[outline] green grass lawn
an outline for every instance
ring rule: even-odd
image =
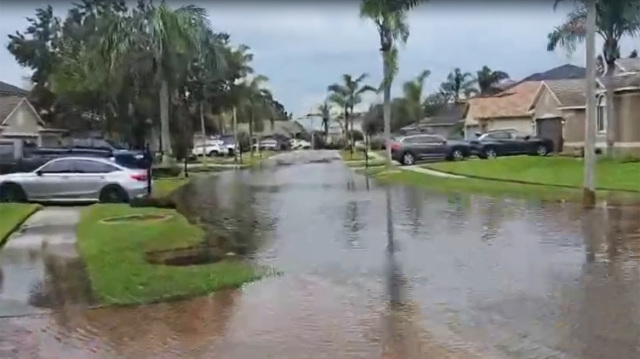
[[[164,197],[169,195],[176,190],[182,186],[188,183],[189,179],[182,176],[178,177],[172,178],[163,178],[154,180],[152,187],[152,196],[156,198]]]
[[[536,198],[548,200],[563,200],[572,201],[581,199],[582,191],[577,189],[505,182],[468,178],[461,179],[438,177],[406,170],[397,170],[388,173],[383,167],[360,171],[369,175],[381,183],[390,184],[400,184],[421,187],[426,189],[444,193],[459,193],[480,194],[500,197],[504,196],[526,198]],[[624,201],[635,201],[640,200],[640,195],[625,192],[597,191],[599,197]]]
[[[30,204],[8,203],[0,203],[0,246],[1,248],[11,233],[17,229],[27,218],[40,208],[40,205]]]
[[[151,264],[146,261],[145,253],[149,251],[185,248],[199,244],[204,234],[200,228],[189,223],[186,218],[174,211],[154,208],[132,208],[126,205],[104,205],[98,204],[85,209],[77,230],[79,251],[87,266],[93,289],[103,304],[130,304],[147,303],[199,295],[226,288],[236,288],[247,282],[260,278],[261,272],[241,261],[222,261],[212,264],[193,266],[168,266]],[[157,222],[101,223],[104,218],[149,213],[173,215],[171,219]]]
[[[342,150],[340,151],[340,155],[344,161],[361,161],[365,160],[365,156],[363,151],[362,150],[354,149],[353,154],[352,154],[350,150]]]
[[[494,160],[471,160],[460,162],[448,162],[423,165],[423,167],[441,171],[480,178],[524,182],[547,185],[565,186],[581,188],[583,181],[583,163],[581,159],[562,157],[548,157],[519,156],[501,158]],[[604,160],[598,162],[596,166],[596,177],[597,189],[606,190],[631,191],[640,191],[640,162],[630,162],[624,163],[613,161]]]

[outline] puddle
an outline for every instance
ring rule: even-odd
[[[135,214],[131,215],[118,217],[112,217],[101,220],[101,223],[110,224],[124,224],[134,222],[153,222],[164,221],[174,217],[170,215],[150,214]]]
[[[179,249],[149,252],[145,254],[148,262],[156,265],[177,266],[188,266],[212,264],[226,258],[231,257],[226,255],[219,249],[212,247],[202,246]]]

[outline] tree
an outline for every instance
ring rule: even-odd
[[[331,106],[328,100],[328,99],[318,106],[317,111],[320,116],[321,116],[322,120],[322,125],[325,137],[325,138],[328,136],[329,126],[332,117],[331,114]]]
[[[424,70],[413,80],[405,82],[403,88],[405,102],[404,102],[410,117],[414,119],[416,128],[417,129],[419,128],[419,124],[424,116],[424,111],[422,103],[423,99],[422,98],[424,86],[424,82],[430,74],[430,70]]]
[[[607,134],[607,152],[612,155],[615,142],[615,133],[616,129],[612,79],[615,71],[615,64],[620,55],[620,40],[625,36],[636,36],[640,28],[640,0],[595,0],[596,4],[596,32],[603,40],[603,47],[602,51],[606,71],[604,84],[606,88],[606,100]],[[576,6],[567,16],[565,22],[555,28],[548,35],[547,51],[553,51],[560,46],[572,52],[576,49],[577,44],[584,41],[586,34],[587,4],[589,0],[579,0],[575,2]],[[562,0],[556,0],[554,6],[555,10]]]
[[[205,10],[193,5],[184,6],[177,9],[171,9],[164,1],[157,6],[150,3],[139,2],[137,8],[130,16],[113,19],[107,28],[100,45],[101,52],[111,64],[111,68],[122,66],[134,54],[144,52],[150,56],[151,70],[155,76],[154,81],[160,88],[158,96],[163,156],[163,162],[168,163],[172,154],[169,113],[171,94],[176,90],[179,77],[185,75],[186,69],[183,64],[190,64],[198,55],[206,40],[213,35]]]
[[[428,95],[425,99],[422,104],[423,108],[423,112],[427,117],[435,116],[441,110],[443,106],[447,105],[449,101],[447,94],[442,92],[436,92]]]
[[[462,95],[468,98],[478,93],[478,91],[475,85],[477,81],[470,72],[462,72],[459,68],[455,68],[453,72],[449,73],[445,82],[441,84],[441,91],[449,96],[451,101],[456,102],[460,100]]]
[[[505,72],[501,71],[496,71],[492,70],[487,66],[483,66],[481,70],[477,71],[477,75],[476,79],[480,93],[480,95],[484,96],[493,95],[501,90],[495,87],[503,80],[509,79],[509,75]]]
[[[268,80],[267,76],[258,75],[249,79],[245,79],[238,88],[238,94],[240,95],[241,101],[238,108],[241,116],[245,118],[248,124],[250,141],[253,141],[253,134],[256,129],[256,119],[260,120],[258,125],[263,126],[263,116],[269,107],[269,100],[272,96],[271,92],[263,87]],[[253,155],[253,146],[251,146],[251,155]]]
[[[388,161],[389,167],[392,162],[390,145],[391,139],[391,87],[395,76],[398,70],[397,58],[398,54],[397,43],[405,44],[409,36],[409,28],[406,17],[406,13],[420,4],[426,2],[426,0],[362,0],[360,10],[360,16],[371,20],[377,28],[380,42],[380,49],[383,61],[383,80],[380,88],[383,92],[384,124],[384,130]]]
[[[345,124],[345,128],[349,134],[350,151],[353,153],[354,144],[353,133],[353,116],[355,106],[362,102],[362,94],[369,92],[375,92],[376,89],[368,85],[363,85],[362,82],[369,76],[366,74],[362,74],[358,77],[354,79],[350,74],[344,74],[342,77],[342,83],[336,83],[329,86],[327,90],[331,93],[330,100],[340,106],[344,109]]]

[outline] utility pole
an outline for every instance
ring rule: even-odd
[[[593,207],[596,199],[595,188],[595,168],[596,156],[595,152],[596,132],[596,93],[595,95],[596,73],[595,41],[596,25],[596,0],[589,0],[587,4],[586,33],[586,114],[584,156],[583,162],[584,166],[583,205],[588,208]],[[607,101],[612,101],[612,99],[607,99]]]

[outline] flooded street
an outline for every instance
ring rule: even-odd
[[[244,359],[273,358],[511,358],[630,359],[640,357],[640,207],[607,205],[585,212],[574,204],[466,195],[447,195],[404,186],[381,187],[346,167],[330,152],[308,152],[283,155],[258,169],[226,172],[213,177],[199,177],[184,189],[180,209],[206,227],[210,241],[219,241],[262,265],[272,266],[284,274],[244,286],[243,290],[227,291],[185,301],[137,307],[81,310],[71,305],[54,314],[0,318],[0,358],[189,358]]]

